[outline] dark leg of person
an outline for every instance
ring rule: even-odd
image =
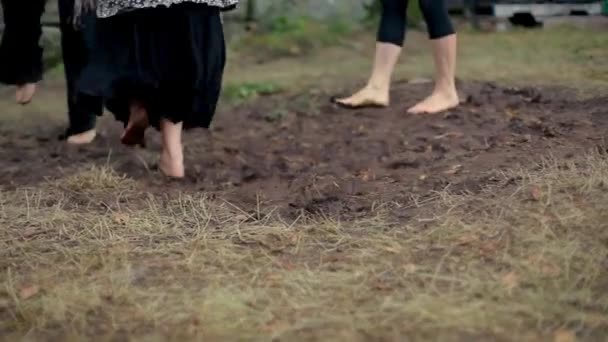
[[[377,42],[391,44],[402,47],[405,41],[407,18],[407,12],[409,1],[407,0],[381,0],[382,10],[380,24],[377,36]]]
[[[338,103],[347,107],[353,108],[368,106],[389,106],[389,101],[390,85],[393,72],[400,55],[406,32],[408,0],[382,0],[382,11],[379,30],[378,31],[373,69],[370,77],[365,87],[360,91],[349,97],[335,100]]]
[[[449,15],[445,0],[419,0],[420,7],[429,31],[429,36],[431,40],[439,39],[456,34],[450,18]]]
[[[20,103],[24,104],[30,101],[35,91],[35,85],[42,77],[42,49],[39,45],[39,40],[42,33],[40,21],[44,8],[45,0],[20,1],[8,0],[1,0],[3,11],[5,27],[0,46],[0,83],[17,85],[16,100]]]
[[[429,37],[432,43],[435,67],[435,86],[432,94],[424,100],[407,111],[414,114],[430,113],[429,114],[441,112],[449,109],[458,106],[459,100],[455,84],[455,78],[457,54],[457,38],[444,0],[418,0],[429,31]]]
[[[79,24],[75,23],[73,18],[74,0],[59,0],[59,7],[61,35],[61,41],[63,54],[65,75],[67,87],[67,97],[69,125],[65,135],[59,138],[67,139],[68,143],[79,144],[90,143],[95,137],[95,128],[97,116],[102,114],[103,107],[103,99],[78,92],[77,83],[82,72],[89,60],[89,50],[85,36],[92,27],[94,18],[90,16],[84,16]]]
[[[473,29],[478,30],[480,29],[479,18],[477,14],[477,0],[465,0],[465,11]]]

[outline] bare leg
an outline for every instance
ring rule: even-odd
[[[19,85],[17,86],[16,95],[15,93],[16,102],[23,105],[28,104],[32,99],[36,91],[36,84],[34,83],[25,83],[27,84]]]
[[[366,86],[356,93],[349,97],[335,100],[339,103],[351,107],[378,106],[384,107],[388,106],[390,101],[389,97],[391,80],[394,69],[401,52],[401,47],[393,44],[378,42],[376,45],[376,50],[374,64],[371,76]]]
[[[145,108],[141,103],[137,101],[132,101],[130,108],[130,116],[129,121],[121,139],[122,143],[129,146],[134,146],[138,145],[145,148],[145,130],[149,127],[149,122],[147,112]]]
[[[159,170],[165,175],[172,178],[183,178],[185,174],[183,159],[182,132],[183,123],[174,123],[168,120],[163,119],[160,124],[161,125],[162,145],[162,150],[159,163]]]
[[[408,110],[408,113],[415,114],[429,114],[438,113],[455,107],[459,105],[459,100],[455,84],[455,79],[457,52],[457,38],[456,33],[442,38],[432,40],[434,60],[435,64],[435,86],[432,94],[424,100]]]

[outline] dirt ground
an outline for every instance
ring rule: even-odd
[[[509,88],[490,83],[463,82],[459,86],[464,103],[461,107],[439,115],[415,116],[406,114],[405,109],[429,92],[430,84],[400,83],[393,90],[392,107],[384,109],[343,110],[328,103],[329,94],[276,95],[262,98],[253,103],[220,112],[211,131],[191,131],[185,139],[188,170],[187,180],[180,182],[166,182],[154,171],[158,147],[158,133],[150,132],[150,151],[133,150],[120,146],[118,139],[121,130],[107,114],[100,124],[101,137],[92,145],[78,148],[68,147],[54,139],[61,126],[37,123],[34,132],[17,132],[0,128],[0,159],[4,161],[0,174],[0,182],[7,189],[35,185],[48,179],[57,179],[88,167],[109,165],[118,172],[138,180],[141,188],[160,194],[170,191],[191,193],[206,192],[228,200],[247,210],[255,209],[260,204],[279,207],[284,214],[297,215],[302,211],[332,215],[354,216],[368,212],[375,203],[395,202],[403,206],[447,188],[454,192],[475,192],[492,183],[494,171],[517,168],[550,156],[562,159],[569,159],[604,143],[608,129],[608,97],[579,100],[574,92],[563,88]]]
[[[31,340],[87,340],[101,336],[108,341],[187,340],[318,340],[400,341],[404,335],[416,340],[513,340],[509,330],[518,327],[517,340],[599,341],[607,329],[606,264],[606,170],[604,140],[608,131],[608,98],[581,98],[565,88],[509,88],[489,83],[464,82],[459,85],[465,102],[459,108],[437,116],[409,116],[404,110],[429,90],[429,84],[399,83],[394,90],[391,109],[346,111],[327,103],[328,94],[274,95],[219,113],[211,133],[192,132],[186,137],[188,178],[179,182],[164,180],[154,169],[159,136],[151,132],[149,151],[127,149],[117,144],[121,129],[109,117],[101,121],[101,137],[91,146],[70,148],[54,139],[61,126],[33,121],[29,133],[8,125],[1,128],[0,216],[4,287],[0,291],[0,334],[10,340],[28,335]],[[598,157],[583,158],[596,149]],[[57,96],[52,89],[42,98]]]

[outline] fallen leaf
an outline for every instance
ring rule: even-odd
[[[517,111],[510,109],[506,109],[505,112],[506,116],[511,119],[517,117],[518,115]]]
[[[279,331],[284,330],[288,327],[287,323],[284,322],[277,318],[272,319],[262,326],[262,331],[266,333],[275,333]]]
[[[392,285],[385,282],[381,280],[377,280],[372,284],[372,288],[375,290],[384,292],[388,291],[392,291],[394,289]]]
[[[495,253],[498,249],[499,245],[498,241],[492,240],[491,240],[484,243],[480,246],[480,253],[485,256],[487,256]]]
[[[553,219],[551,216],[547,215],[543,215],[540,220],[541,220],[541,223],[546,224],[552,223]]]
[[[505,287],[510,294],[519,284],[519,277],[516,273],[512,271],[502,277],[501,282]]]
[[[395,254],[400,254],[401,252],[401,248],[393,246],[388,246],[384,248],[384,250],[390,253]]]
[[[437,140],[441,140],[447,138],[454,138],[456,139],[464,137],[464,134],[461,132],[447,132],[447,133],[435,136],[434,137],[433,139]]]
[[[358,175],[358,178],[365,182],[367,182],[371,180],[372,178],[371,171],[369,170],[362,170],[364,171],[360,171]]]
[[[282,264],[285,270],[292,271],[296,269],[296,265],[293,263],[289,261],[285,261],[287,262],[283,262],[283,264]]]
[[[251,216],[243,214],[238,214],[234,216],[234,221],[239,222],[245,222],[250,220],[251,218]]]
[[[561,274],[561,270],[558,266],[554,264],[549,262],[545,262],[542,266],[541,268],[541,272],[546,276],[551,277],[557,277]]]
[[[547,260],[544,255],[538,255],[529,258],[527,264],[537,272],[539,272],[545,276],[550,277],[556,277],[560,275],[561,271],[560,267],[551,261]]]
[[[543,126],[542,122],[539,118],[530,116],[526,118],[526,122],[528,126],[532,128],[536,128],[541,129]]]
[[[578,341],[574,332],[568,330],[560,329],[555,332],[554,335],[553,341],[556,342],[573,342]]]
[[[542,190],[537,186],[532,186],[530,193],[533,200],[538,201],[542,198]]]
[[[295,234],[295,233],[290,235],[289,240],[290,244],[295,245],[296,245],[300,242],[301,236],[300,234]]]
[[[405,270],[406,273],[411,274],[416,272],[417,270],[417,266],[414,264],[409,263],[404,266]]]
[[[273,273],[268,273],[264,278],[264,279],[270,287],[277,287],[282,280],[283,279],[281,275]]]
[[[26,300],[33,297],[34,296],[39,293],[40,290],[38,286],[34,285],[30,285],[20,289],[19,293],[19,297],[23,300]]]
[[[193,317],[190,319],[190,323],[186,328],[189,335],[192,335],[196,334],[201,324],[200,319],[197,317]]]
[[[444,174],[449,175],[454,175],[458,173],[462,168],[462,165],[454,165],[448,170],[444,172]]]
[[[26,228],[23,233],[23,237],[27,238],[31,238],[44,232],[44,231],[37,227],[28,227],[30,228]]]
[[[471,234],[467,234],[462,236],[457,239],[458,245],[467,245],[477,240],[477,238],[475,235]]]
[[[112,218],[113,222],[120,225],[124,225],[126,224],[128,220],[128,216],[127,214],[118,212],[119,213],[114,213],[112,214]]]

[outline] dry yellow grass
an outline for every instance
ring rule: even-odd
[[[228,203],[201,196],[156,197],[139,192],[133,182],[101,167],[33,189],[1,192],[0,208],[0,332],[8,341],[24,335],[31,340],[308,340],[531,340],[547,340],[577,336],[585,340],[600,340],[608,331],[608,206],[608,158],[595,155],[567,164],[549,160],[534,171],[515,171],[501,175],[500,185],[475,196],[456,196],[446,193],[437,194],[436,200],[421,207],[416,220],[397,222],[381,210],[353,223],[306,217],[287,223],[276,217],[246,214]]]

